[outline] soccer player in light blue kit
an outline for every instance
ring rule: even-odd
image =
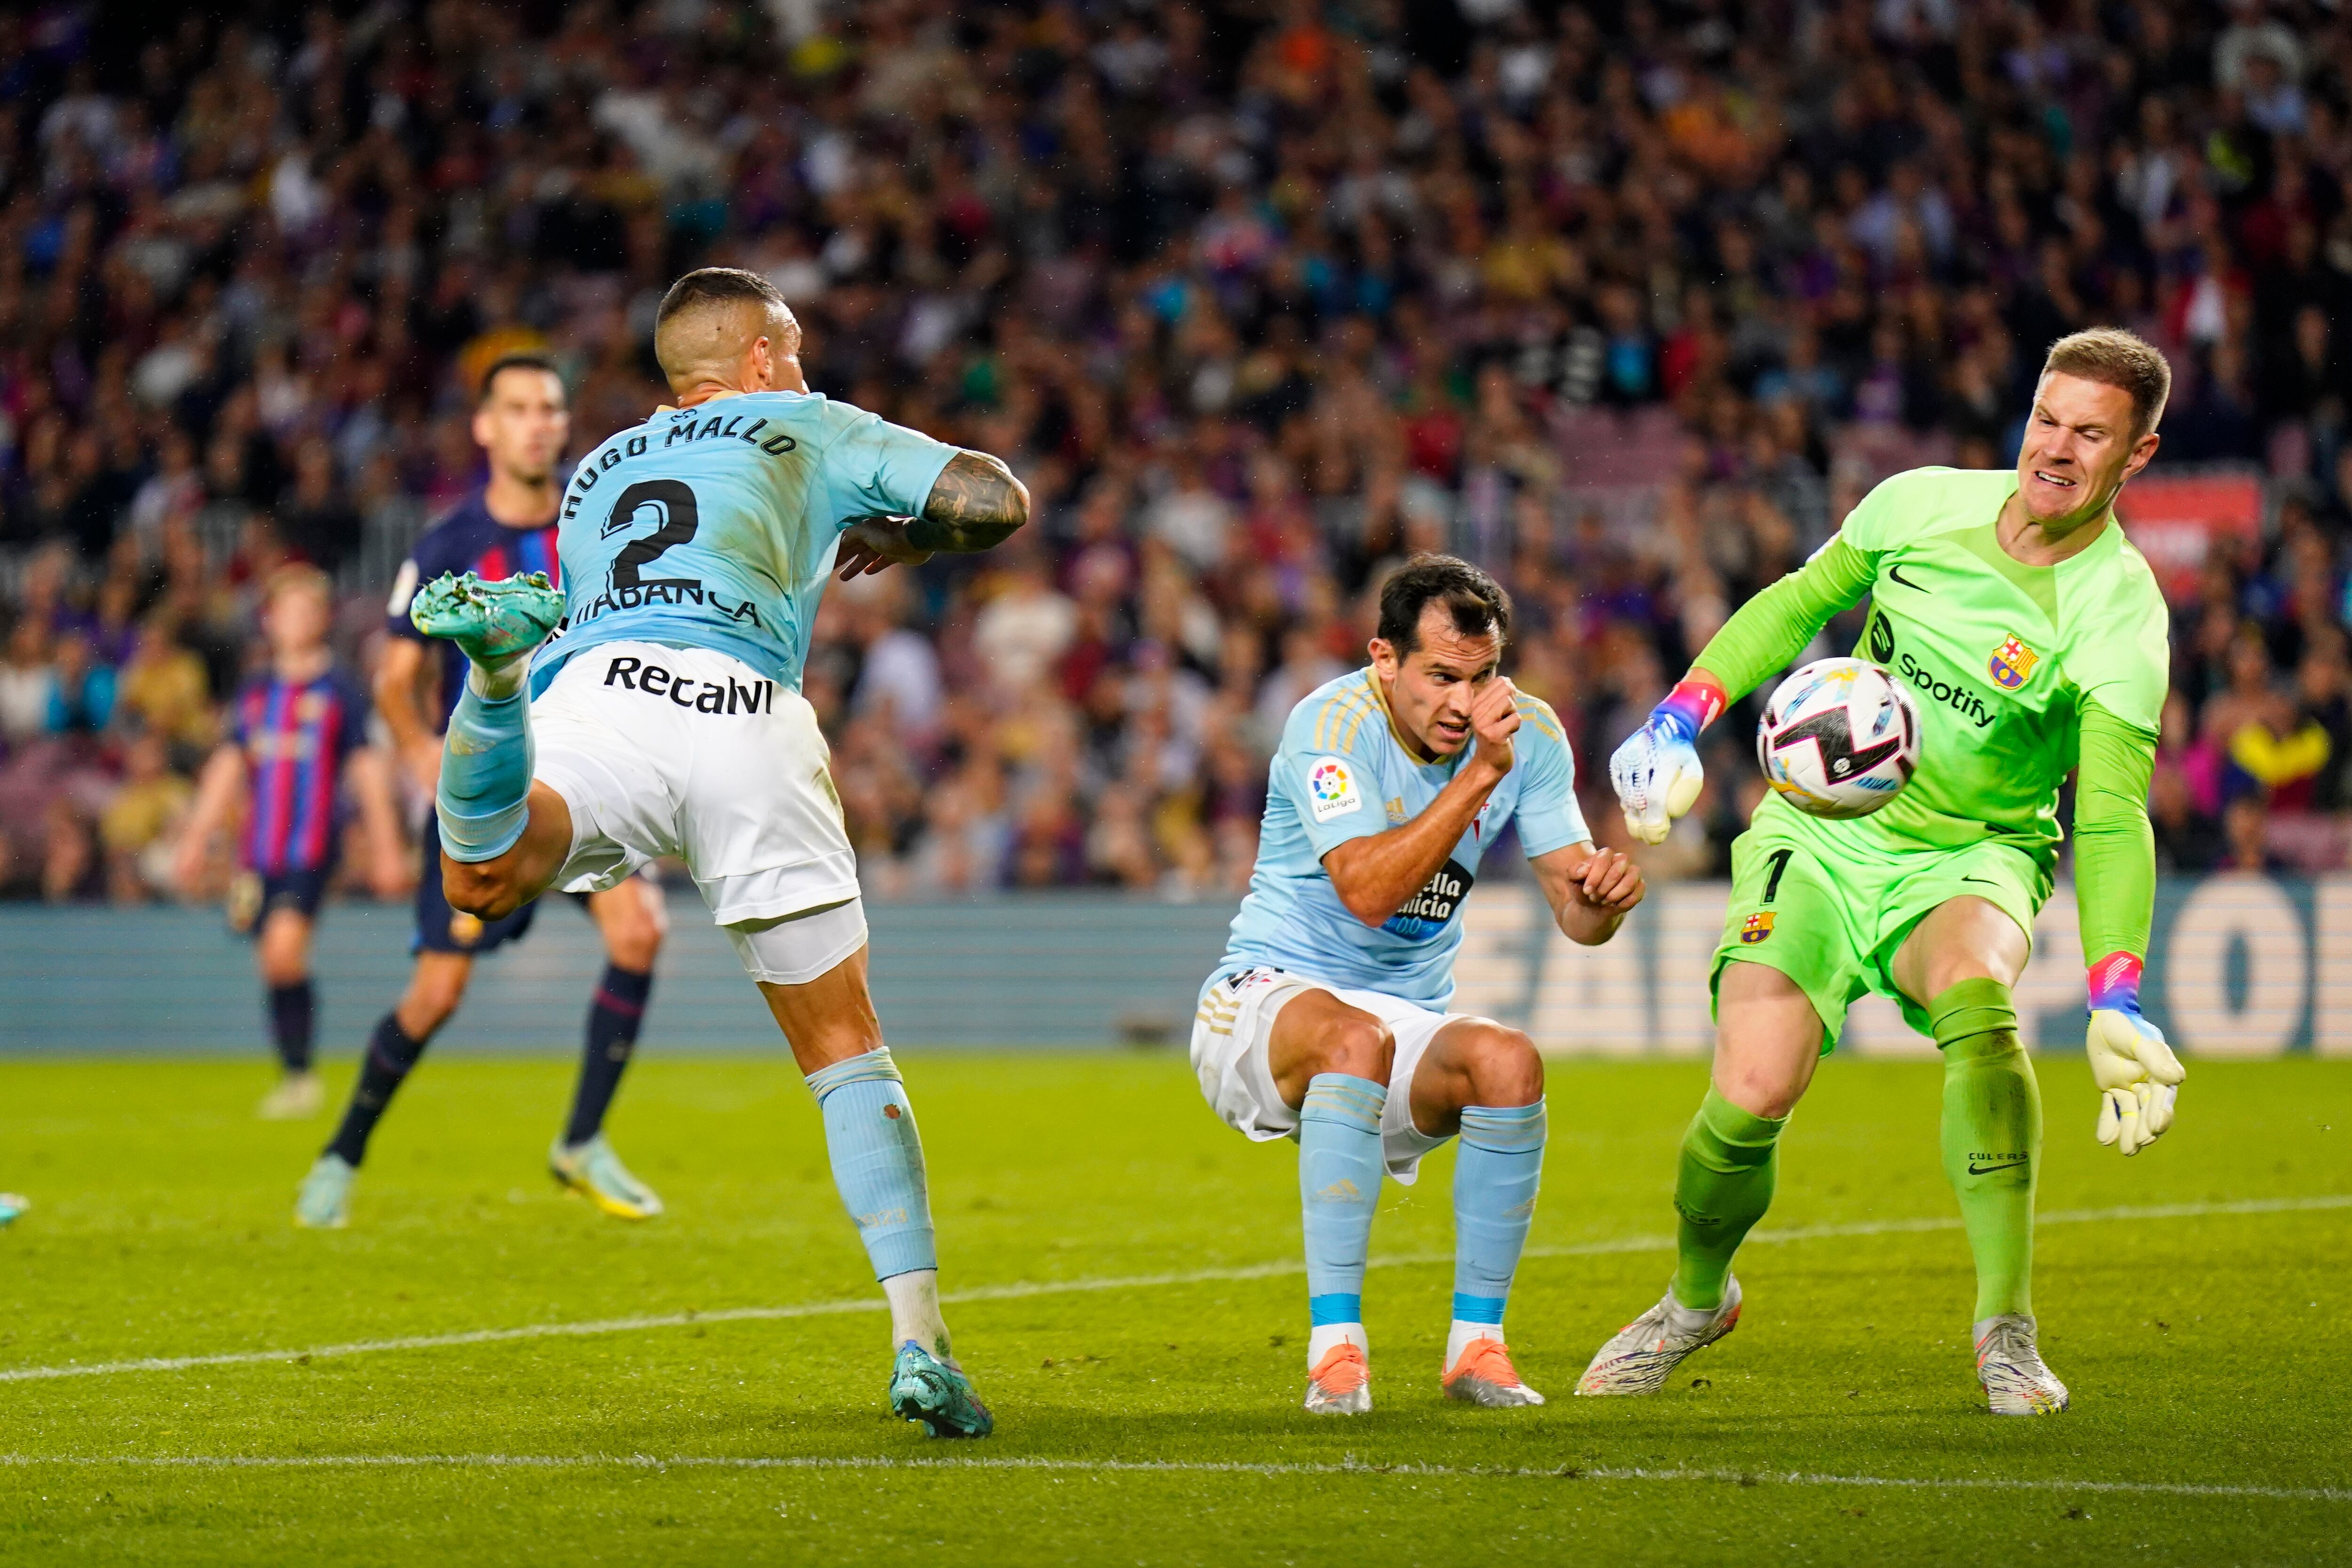
[[[866,989],[866,927],[854,862],[817,721],[798,688],[824,580],[995,545],[1026,521],[1028,495],[998,458],[960,450],[808,391],[798,358],[800,329],[778,291],[755,274],[715,267],[687,274],[661,302],[655,349],[678,404],[609,438],[582,463],[566,487],[558,540],[565,592],[534,578],[443,578],[418,592],[410,614],[421,631],[455,641],[471,661],[466,693],[448,725],[436,802],[445,892],[453,907],[492,921],[554,885],[574,892],[611,888],[656,856],[679,856],[766,999],[822,1107],[835,1181],[888,1300],[896,1353],[888,1400],[933,1436],[985,1437],[993,1423],[955,1361],[940,1309],[933,1231],[917,1125]]]
[[[1517,693],[1498,669],[1512,612],[1507,592],[1487,574],[1452,557],[1419,556],[1384,583],[1370,666],[1325,685],[1293,708],[1272,765],[1256,867],[1223,961],[1202,988],[1191,1055],[1204,1094],[1224,1122],[1255,1140],[1297,1140],[1310,1316],[1307,1411],[1353,1415],[1371,1408],[1361,1292],[1372,1218],[1384,1172],[1409,1185],[1423,1155],[1458,1133],[1455,1296],[1440,1381],[1447,1396],[1496,1408],[1544,1403],[1515,1371],[1502,1332],[1507,1296],[1531,1223],[1546,1138],[1542,1061],[1527,1034],[1492,1020],[1447,1011],[1464,905],[1484,852],[1511,821],[1561,932],[1584,946],[1607,942],[1644,893],[1640,871],[1618,851],[1595,851],[1574,796],[1573,758],[1557,716],[1541,701]]]

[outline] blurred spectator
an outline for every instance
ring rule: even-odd
[[[142,621],[130,658],[119,673],[115,688],[118,708],[122,716],[177,750],[179,762],[187,763],[209,748],[215,737],[215,725],[210,704],[207,675],[202,660],[177,640],[177,615],[170,607],[158,607]]]
[[[58,639],[50,670],[44,727],[52,735],[94,734],[104,729],[113,712],[116,684],[114,670],[97,661],[90,636],[76,629]]]
[[[7,636],[5,657],[0,657],[0,738],[13,746],[47,730],[53,684],[46,624],[29,613],[20,616]]]
[[[106,854],[108,896],[116,903],[142,903],[172,886],[170,846],[194,797],[190,780],[171,768],[169,750],[161,736],[146,732],[134,737],[124,748],[124,779],[99,820],[99,831]]]

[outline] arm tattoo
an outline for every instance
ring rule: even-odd
[[[908,524],[907,541],[921,549],[961,553],[986,550],[1003,540],[1028,520],[1029,494],[1001,460],[986,454],[961,450],[942,471],[929,495],[922,515]]]

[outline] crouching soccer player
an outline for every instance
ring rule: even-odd
[[[1314,691],[1292,709],[1272,767],[1256,866],[1223,961],[1203,988],[1190,1052],[1204,1094],[1222,1119],[1251,1138],[1297,1140],[1310,1318],[1307,1410],[1320,1414],[1357,1414],[1371,1408],[1361,1299],[1372,1218],[1384,1173],[1410,1185],[1424,1155],[1458,1133],[1455,1297],[1441,1380],[1448,1396],[1493,1407],[1542,1404],[1514,1369],[1502,1332],[1507,1298],[1531,1222],[1547,1134],[1541,1060],[1528,1035],[1488,1019],[1447,1012],[1464,904],[1484,851],[1512,821],[1561,931],[1582,945],[1606,942],[1643,894],[1640,871],[1618,852],[1594,852],[1573,792],[1573,758],[1556,715],[1497,673],[1511,615],[1508,596],[1486,573],[1451,557],[1420,556],[1384,584],[1370,666]]]
[[[471,573],[427,584],[410,609],[418,629],[453,641],[471,661],[465,691],[447,726],[436,798],[445,891],[451,905],[489,922],[550,888],[611,888],[656,856],[680,856],[779,1023],[822,1108],[836,1184],[888,1299],[896,1354],[888,1396],[893,1409],[935,1436],[984,1437],[992,1421],[952,1356],[938,1299],[936,1254],[920,1144],[900,1075],[884,1045],[866,985],[866,933],[854,862],[814,713],[799,693],[802,661],[825,579],[993,546],[1026,521],[1027,494],[1003,465],[808,392],[798,359],[800,330],[777,290],[752,273],[707,268],[679,279],[657,309],[655,350],[679,404],[605,440],[568,484],[558,531],[564,593],[539,575],[485,584]]]
[[[1675,1190],[1680,1260],[1666,1296],[1599,1350],[1578,1389],[1591,1395],[1653,1393],[1685,1356],[1731,1332],[1742,1307],[1731,1259],[1772,1199],[1780,1134],[1854,998],[1870,990],[1891,998],[1943,1053],[1942,1163],[1958,1197],[1978,1276],[1973,1336],[1977,1371],[1994,1413],[2022,1416],[2064,1410],[2069,1392],[2041,1358],[2031,1296],[2032,1211],[2043,1124],[2038,1086],[2020,1039],[2012,995],[2058,853],[2058,789],[2080,760],[2074,823],[2081,937],[2089,962],[2089,1058],[2102,1097],[2096,1136],[2132,1155],[2168,1127],[2182,1069],[2137,1000],[2153,903],[2154,859],[2146,805],[2168,675],[2167,609],[2148,567],[2111,516],[2116,494],[2153,457],[2170,374],[2158,351],[2127,332],[2097,329],[2062,339],[2048,352],[2014,473],[1916,469],[1879,485],[1813,559],[1738,611],[1667,699],[1612,758],[1612,777],[1635,833],[1658,842],[1699,790],[1696,737],[1727,705],[1787,665],[1835,613],[1872,597],[1858,652],[1913,686],[1924,729],[1918,770],[1890,805],[1859,821],[1823,821],[1768,799],[1734,847],[1733,898],[1712,970],[1718,1019],[1712,1086],[1685,1134]]]

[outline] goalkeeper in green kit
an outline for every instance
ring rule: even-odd
[[[2096,1136],[2132,1155],[2168,1128],[2183,1070],[2137,1000],[2151,914],[2155,866],[2146,804],[2168,673],[2166,607],[2149,568],[2111,516],[2117,492],[2153,458],[2170,373],[2158,351],[2126,331],[2095,329],[2060,340],[2048,352],[2014,473],[1925,468],[1896,476],[1874,488],[1811,561],[1740,608],[1612,764],[1612,779],[1633,832],[1655,843],[1699,793],[1696,737],[1727,706],[1785,667],[1836,613],[1872,599],[1860,649],[1908,689],[1922,718],[1921,759],[1906,788],[1875,815],[1840,821],[1810,817],[1774,795],[1733,847],[1733,898],[1712,969],[1717,1026],[1711,1087],[1684,1137],[1675,1191],[1679,1260],[1667,1295],[1599,1350],[1579,1385],[1583,1395],[1653,1393],[1684,1358],[1730,1332],[1741,1310],[1732,1256],[1772,1200],[1777,1140],[1853,1000],[1868,990],[1890,997],[1943,1055],[1942,1159],[1958,1195],[1978,1277],[1973,1339],[1978,1375],[1995,1414],[2055,1414],[2068,1391],[2040,1358],[2030,1292],[2034,1192],[2043,1128],[2040,1095],[2011,998],[2058,854],[2058,789],[2080,765],[2074,828],[2082,945],[2089,962],[2089,1057],[2102,1097]]]

